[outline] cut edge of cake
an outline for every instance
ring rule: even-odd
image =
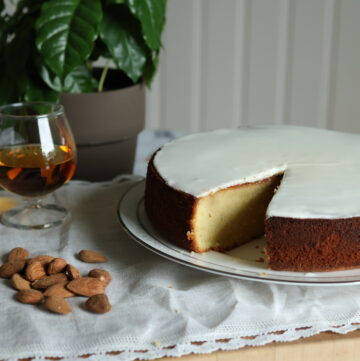
[[[281,181],[282,174],[276,174],[268,178],[251,183],[244,183],[221,189],[202,197],[196,197],[176,189],[166,183],[154,167],[153,160],[155,153],[149,163],[145,191],[145,206],[148,217],[157,230],[161,232],[164,236],[173,242],[191,251],[202,253],[210,250],[223,251],[231,249],[263,235],[267,208],[273,196]]]
[[[187,235],[197,246],[198,252],[205,252],[211,250],[216,250],[221,251],[228,250],[257,238],[264,234],[264,222],[268,206],[281,180],[281,175],[273,175],[275,176],[251,183],[245,183],[219,190],[206,196],[198,198],[194,206],[193,215],[191,221],[191,229]]]

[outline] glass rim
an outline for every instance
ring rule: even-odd
[[[21,102],[11,103],[0,106],[0,117],[4,117],[14,119],[30,119],[46,117],[51,117],[58,116],[64,114],[64,107],[60,103],[56,103],[45,101],[31,101],[27,102]],[[14,109],[26,106],[30,106],[33,105],[42,105],[47,106],[52,110],[49,112],[38,114],[28,114],[24,115],[18,114],[12,114],[3,111],[6,109],[10,109],[14,108]]]

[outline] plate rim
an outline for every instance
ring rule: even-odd
[[[176,257],[154,247],[142,239],[131,230],[128,226],[126,221],[122,215],[120,210],[127,197],[133,192],[135,188],[140,187],[147,180],[144,178],[138,181],[137,181],[127,189],[120,198],[117,204],[116,209],[117,217],[120,224],[123,229],[130,237],[132,239],[139,244],[150,251],[166,259],[185,266],[205,272],[228,277],[236,279],[266,283],[297,286],[335,286],[358,285],[360,284],[360,275],[358,280],[331,281],[320,281],[290,280],[268,278],[265,276],[256,276],[233,273],[228,271],[219,271],[202,265],[198,265]],[[157,242],[161,243],[153,236],[149,232],[143,225],[138,216],[138,210],[141,203],[144,197],[142,193],[136,204],[136,223],[151,237]],[[185,254],[190,252],[184,249]],[[271,272],[276,272],[275,270],[271,270]],[[161,245],[166,246],[162,242]]]

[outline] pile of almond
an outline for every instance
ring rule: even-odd
[[[87,276],[83,277],[78,269],[70,264],[63,258],[57,258],[47,255],[41,255],[31,258],[28,250],[20,247],[16,247],[9,252],[7,256],[6,261],[0,268],[0,277],[10,279],[11,286],[18,291],[15,296],[18,301],[27,304],[38,304],[43,303],[46,308],[53,312],[61,314],[67,314],[72,312],[72,308],[66,298],[78,296],[89,297],[85,304],[86,309],[95,313],[105,313],[111,310],[111,305],[105,293],[106,288],[110,282],[112,278],[109,272],[103,269],[94,269],[90,270]],[[78,256],[81,261],[89,263],[98,263],[107,262],[107,258],[96,252],[88,250],[83,250],[79,252]]]

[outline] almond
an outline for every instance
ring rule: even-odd
[[[84,262],[89,263],[101,263],[106,262],[109,260],[107,258],[99,253],[89,250],[81,250],[79,253],[79,259]]]
[[[72,312],[72,308],[70,304],[64,298],[55,296],[49,296],[51,297],[47,297],[44,303],[46,308],[51,311],[60,314],[67,314]]]
[[[70,291],[65,287],[68,282],[62,282],[51,286],[45,290],[44,295],[46,297],[55,296],[59,297],[64,298],[74,297],[76,295]]]
[[[0,268],[0,277],[5,278],[10,278],[16,271],[14,265],[11,263],[4,263]]]
[[[101,269],[94,269],[90,271],[89,272],[87,276],[96,278],[105,283],[106,286],[110,283],[112,279],[111,275],[108,271]]]
[[[14,273],[15,275],[16,271],[14,265],[11,263],[6,263],[1,266],[0,267],[0,277],[5,278],[10,278]]]
[[[11,281],[10,279],[11,284],[13,287],[14,288],[21,291],[22,290],[29,290],[31,289],[30,282],[25,279],[20,275],[17,273],[16,273],[11,276]]]
[[[65,274],[61,273],[57,273],[49,276],[46,276],[40,279],[36,280],[32,283],[32,287],[36,289],[44,289],[49,287],[55,284],[66,281],[68,280]]]
[[[18,260],[18,261],[10,263],[11,262],[8,262],[4,264],[0,267],[0,277],[5,278],[9,278],[14,274],[22,271],[25,265],[25,260]]]
[[[87,310],[91,312],[96,313],[102,314],[110,311],[112,307],[110,303],[106,294],[98,294],[90,297],[85,304]]]
[[[75,267],[69,264],[68,264],[66,268],[66,273],[71,280],[77,279],[82,277],[80,271]]]
[[[42,278],[46,276],[46,273],[44,267],[41,263],[37,261],[30,264],[29,263],[25,270],[25,275],[26,279],[30,281],[34,281]]]
[[[43,294],[39,291],[35,290],[20,290],[15,296],[18,301],[22,303],[29,304],[36,304],[41,302],[43,298]]]
[[[83,277],[69,282],[66,287],[69,290],[78,295],[86,296],[89,297],[93,295],[100,294],[104,293],[105,289],[105,284],[96,278],[88,277]]]
[[[22,259],[18,259],[18,260],[11,262],[14,266],[16,270],[16,272],[22,272],[24,269],[26,265],[26,260]]]
[[[56,258],[52,260],[48,265],[47,271],[48,275],[50,275],[62,272],[65,268],[67,264],[66,260],[62,258]]]
[[[10,251],[7,257],[7,262],[12,263],[16,262],[20,260],[27,260],[29,256],[29,251],[21,247],[16,247]]]
[[[43,265],[47,265],[46,264],[51,262],[54,258],[54,257],[47,255],[41,255],[37,256],[28,260],[28,265],[31,265],[32,263],[39,262]]]

